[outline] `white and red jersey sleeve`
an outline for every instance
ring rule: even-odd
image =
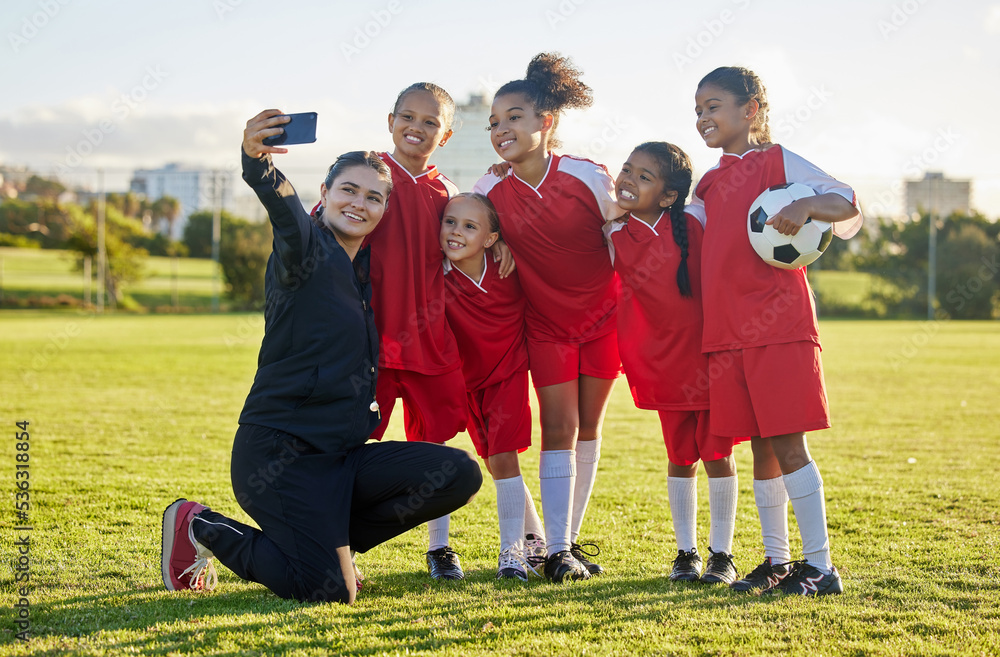
[[[674,238],[670,215],[665,212],[653,227],[634,217],[609,224],[609,247],[613,247],[614,267],[620,279],[618,298],[618,344],[623,366],[635,404],[640,408],[656,410],[699,410],[708,408],[707,355],[702,353],[701,260],[703,230],[700,222],[691,215],[684,215],[688,247],[687,265],[692,289],[692,297],[682,296],[677,283],[677,272],[682,253]]]
[[[749,244],[747,233],[747,213],[752,202],[762,191],[774,185],[795,182],[807,184],[819,193],[833,192],[841,195],[858,207],[856,196],[851,188],[834,179],[800,157],[777,145],[765,151],[750,151],[742,155],[724,154],[719,163],[703,176],[696,187],[693,200],[686,209],[705,218],[703,265],[704,350],[708,352],[798,341],[811,341],[820,345],[814,300],[803,268],[792,270],[777,269],[763,262]],[[857,232],[863,219],[859,210],[858,216],[838,229],[838,234],[845,236]]]
[[[384,153],[380,157],[391,169],[393,185],[386,210],[379,224],[364,242],[371,245],[372,306],[380,339],[379,367],[407,370],[429,375],[441,374],[457,369],[459,360],[456,343],[444,313],[445,286],[441,264],[442,254],[439,242],[441,216],[450,197],[458,192],[457,187],[433,167],[416,178],[388,154]]]
[[[534,188],[511,172],[502,180],[491,174],[484,176],[473,189],[490,197],[499,212],[502,238],[511,249],[528,303],[526,315],[528,337],[539,340],[575,343],[586,342],[608,334],[615,327],[616,277],[607,256],[602,228],[605,222],[622,214],[613,197],[613,182],[605,167],[588,160],[552,154],[544,179]]]
[[[476,282],[445,259],[444,272],[446,291],[446,315],[457,342],[467,389],[471,391],[489,387],[507,380],[517,372],[528,371],[528,359],[524,323],[525,300],[516,272],[501,280],[498,274],[499,264],[493,262],[492,257],[485,257],[486,265],[482,279]]]

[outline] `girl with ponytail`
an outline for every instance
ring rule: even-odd
[[[737,480],[733,453],[734,439],[714,435],[709,431],[708,360],[701,352],[702,319],[700,266],[703,226],[683,209],[692,184],[692,168],[688,156],[677,146],[663,142],[647,142],[635,147],[615,181],[618,204],[629,213],[605,226],[612,263],[622,282],[618,294],[618,333],[621,358],[636,407],[658,411],[668,458],[668,496],[678,551],[670,577],[672,581],[700,581],[704,583],[731,583],[736,577],[731,552],[735,523]],[[708,545],[710,555],[704,574],[697,546],[697,463],[703,460],[709,483],[711,528]]]
[[[602,228],[605,222],[622,214],[612,195],[613,179],[604,167],[591,161],[551,152],[560,145],[555,135],[563,110],[590,107],[593,94],[569,59],[553,53],[541,53],[530,62],[524,78],[508,82],[497,91],[492,104],[489,131],[494,150],[511,166],[505,179],[488,173],[473,189],[489,197],[498,211],[502,234],[513,255],[527,302],[526,327],[531,376],[539,402],[541,433],[540,486],[545,524],[543,542],[540,528],[526,522],[525,557],[529,564],[544,565],[544,575],[554,582],[585,579],[604,570],[586,557],[598,554],[577,542],[595,480],[605,408],[620,368],[617,340],[615,272],[607,257]],[[526,507],[526,521],[533,515]]]

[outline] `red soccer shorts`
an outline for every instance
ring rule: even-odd
[[[468,407],[468,432],[478,454],[483,460],[494,455],[512,451],[523,452],[531,445],[531,415],[528,396],[528,371],[516,372],[511,378],[493,386],[467,393]]]
[[[421,442],[444,443],[466,429],[466,394],[464,378],[460,368],[444,374],[426,375],[410,371],[385,368],[380,368],[376,388],[376,397],[382,417],[382,422],[372,434],[370,439],[381,440],[387,428],[396,399],[401,397],[403,402],[405,433],[408,441]]]
[[[831,424],[820,355],[820,347],[812,342],[803,341],[728,351],[709,353],[709,378],[711,425],[712,432],[724,436],[751,436],[770,437],[829,428]]]
[[[660,419],[661,427],[670,462],[676,465],[687,466],[702,461],[713,461],[731,456],[736,439],[711,433],[709,426],[710,411],[706,410],[676,411],[659,410],[658,414]]]
[[[617,332],[613,329],[610,333],[587,342],[577,344],[534,340],[529,337],[527,341],[532,382],[535,388],[559,384],[577,379],[581,375],[605,379],[617,379],[622,371],[617,340]]]

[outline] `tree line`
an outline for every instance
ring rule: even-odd
[[[105,194],[105,249],[107,260],[105,276],[106,297],[112,305],[124,301],[127,287],[143,279],[146,259],[151,256],[210,258],[212,254],[212,211],[200,211],[190,215],[181,240],[170,240],[174,223],[180,215],[180,203],[172,197],[149,200],[130,192]],[[98,198],[92,197],[81,203],[59,201],[66,190],[62,183],[31,175],[17,197],[4,200],[0,205],[0,246],[69,250],[75,254],[74,270],[83,272],[89,257],[95,280],[98,249]],[[227,295],[236,307],[246,310],[263,304],[263,273],[271,247],[271,232],[269,223],[257,224],[222,210],[219,260]]]
[[[907,219],[868,217],[863,231],[849,241],[835,240],[811,270],[855,271],[870,274],[872,283],[860,304],[847,304],[825,294],[822,285],[817,286],[817,305],[824,316],[919,318],[926,316],[928,287],[930,218],[926,213]],[[109,300],[121,301],[126,287],[142,278],[144,261],[149,255],[206,258],[212,255],[212,212],[203,210],[189,216],[181,240],[175,242],[167,237],[180,213],[179,202],[168,197],[150,201],[132,193],[106,194],[106,247],[108,266],[105,279]],[[938,219],[935,305],[937,317],[957,319],[988,319],[1000,316],[1000,224],[978,214],[954,214]],[[85,257],[97,257],[97,201],[94,197],[81,204],[59,202],[65,188],[58,182],[32,175],[25,184],[21,198],[5,200],[0,206],[0,246],[68,249],[76,254],[76,269],[83,271]],[[273,237],[268,222],[257,224],[222,210],[221,217],[220,260],[227,296],[238,309],[261,308],[264,300],[263,277]]]

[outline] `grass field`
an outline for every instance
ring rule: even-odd
[[[182,494],[246,522],[231,493],[228,470],[230,446],[240,408],[253,376],[263,321],[258,315],[94,317],[68,312],[3,311],[0,315],[1,419],[8,431],[2,535],[4,608],[16,603],[15,422],[30,421],[30,618],[32,638],[26,646],[15,640],[14,616],[4,613],[0,655],[222,655],[431,654],[454,655],[903,655],[1000,655],[1000,480],[996,472],[1000,447],[1000,323],[824,321],[824,358],[835,427],[809,439],[824,476],[834,560],[845,579],[845,595],[820,599],[766,599],[666,580],[675,551],[666,497],[666,458],[655,414],[634,409],[624,385],[617,385],[605,425],[601,471],[581,539],[599,544],[606,576],[562,587],[534,579],[525,586],[494,581],[498,537],[493,487],[488,481],[470,505],[453,515],[453,545],[463,556],[466,581],[431,584],[423,567],[426,531],[416,530],[359,557],[368,582],[353,607],[280,600],[261,586],[242,582],[221,565],[219,589],[214,594],[166,593],[159,577],[159,523],[163,507]],[[734,553],[743,572],[760,562],[761,551],[751,488],[749,448],[737,449],[741,493]],[[707,484],[701,476],[699,536],[703,553],[707,534]],[[537,496],[537,447],[523,459],[527,478]],[[793,521],[793,555],[799,543]],[[469,449],[465,435],[453,442]]]

